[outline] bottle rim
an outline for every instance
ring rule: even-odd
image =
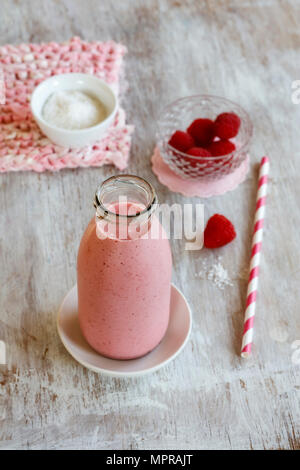
[[[139,176],[130,174],[120,174],[108,178],[101,183],[96,190],[94,198],[94,206],[96,210],[96,216],[99,218],[103,218],[111,216],[115,218],[119,218],[125,220],[137,218],[144,215],[148,214],[149,217],[155,210],[158,204],[157,196],[154,188],[151,183]],[[135,184],[139,186],[142,185],[147,191],[149,195],[149,202],[145,208],[135,214],[119,214],[108,209],[104,204],[102,200],[101,194],[105,189],[105,187],[114,182],[126,182],[129,184]],[[101,213],[101,215],[98,214],[98,209]]]

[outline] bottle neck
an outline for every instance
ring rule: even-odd
[[[96,214],[97,236],[100,238],[110,238],[118,240],[130,240],[137,239],[148,232],[151,226],[151,218],[156,209],[158,203],[155,191],[151,184],[142,178],[132,175],[117,175],[106,180],[100,185],[95,194],[94,205],[96,209]]]

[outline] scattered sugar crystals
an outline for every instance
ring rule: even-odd
[[[219,255],[216,260],[215,259],[211,265],[209,265],[206,259],[202,261],[202,268],[199,272],[195,274],[195,277],[202,279],[206,279],[213,282],[219,289],[223,290],[227,286],[233,286],[233,280],[241,280],[248,281],[248,268],[244,268],[239,271],[235,276],[231,278],[227,270],[223,265],[221,261],[223,259]]]
[[[233,284],[232,280],[229,276],[228,272],[221,262],[221,258],[220,255],[212,265],[208,266],[207,264],[207,260],[202,261],[202,270],[197,273],[196,276],[202,279],[207,279],[213,282],[219,289],[223,290],[227,286],[232,286]]]

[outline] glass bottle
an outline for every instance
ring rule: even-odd
[[[143,356],[155,348],[162,339],[168,327],[170,303],[172,260],[170,246],[164,230],[155,214],[157,199],[154,188],[144,179],[131,175],[118,175],[105,180],[96,191],[94,205],[96,209],[96,215],[90,222],[82,238],[79,249],[77,264],[78,308],[80,326],[84,336],[89,344],[102,355],[117,359],[130,359]]]

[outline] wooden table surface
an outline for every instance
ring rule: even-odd
[[[163,1],[30,0],[26,2],[1,0],[0,43],[60,41],[76,35],[89,40],[113,39],[127,45],[126,69],[129,86],[124,104],[130,122],[135,125],[129,172],[140,174],[153,183],[162,202],[205,202],[205,218],[216,212],[224,213],[234,222],[238,235],[234,243],[217,251],[187,252],[182,241],[173,241],[174,280],[190,302],[194,317],[192,336],[184,351],[176,360],[162,370],[143,378],[128,380],[109,379],[84,369],[72,359],[61,344],[56,331],[56,314],[61,301],[76,279],[76,254],[82,233],[93,212],[92,201],[94,189],[104,178],[117,173],[114,168],[66,170],[58,173],[9,173],[0,175],[0,283],[1,287],[0,338],[7,344],[7,365],[0,365],[0,449],[7,449],[212,449],[300,449],[300,317],[299,310],[300,250],[300,181],[299,138],[300,106],[292,103],[292,82],[300,78],[299,59],[300,37],[300,1],[250,0]],[[179,97],[196,93],[206,93],[224,96],[240,103],[251,114],[255,129],[251,150],[251,168],[246,181],[235,191],[207,200],[185,198],[170,192],[158,182],[151,170],[150,158],[154,145],[155,122],[161,106]],[[263,153],[271,156],[272,172],[256,325],[254,355],[248,362],[239,358],[246,288],[243,272],[248,262],[256,188],[256,165]],[[211,264],[221,255],[223,263],[234,284],[221,291],[210,280],[196,278],[204,260]]]

